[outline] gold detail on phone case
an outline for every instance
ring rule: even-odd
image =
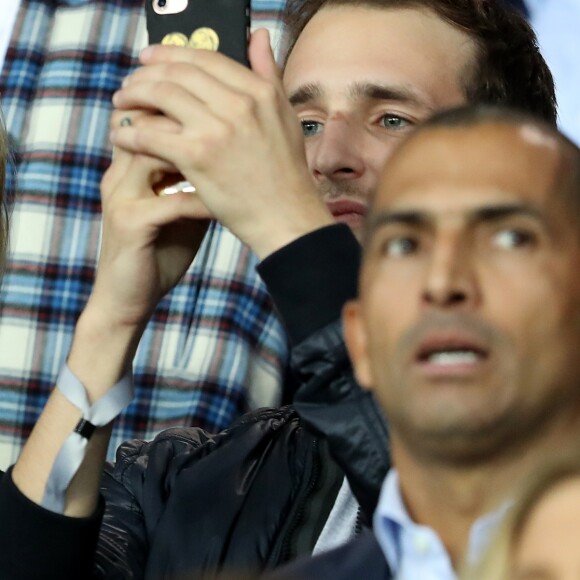
[[[193,48],[206,50],[217,51],[219,46],[219,36],[212,28],[206,27],[202,27],[195,30],[192,34],[189,41],[189,46]]]
[[[186,35],[182,33],[178,32],[173,32],[165,35],[162,40],[161,44],[166,45],[170,45],[187,47],[189,45],[189,41]]]

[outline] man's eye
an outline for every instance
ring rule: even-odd
[[[322,123],[316,121],[306,120],[302,120],[301,123],[304,137],[309,137],[317,134],[321,132],[323,127]]]
[[[532,245],[534,241],[534,236],[530,233],[522,230],[510,229],[506,229],[496,233],[494,237],[494,242],[497,247],[504,249],[510,249],[528,246]]]
[[[401,130],[409,127],[412,123],[407,119],[398,115],[392,114],[386,114],[381,117],[380,121],[380,125],[385,128],[395,130]]]
[[[418,243],[415,239],[407,237],[397,237],[386,241],[382,246],[382,254],[389,257],[400,257],[412,254],[418,249]]]

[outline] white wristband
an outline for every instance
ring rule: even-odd
[[[131,373],[128,373],[104,395],[91,406],[84,386],[65,364],[58,377],[56,386],[70,402],[81,410],[82,415],[74,430],[64,442],[56,458],[47,482],[41,505],[45,508],[58,513],[64,513],[65,496],[69,485],[84,459],[87,443],[97,427],[104,426],[114,419],[133,400],[134,392]]]

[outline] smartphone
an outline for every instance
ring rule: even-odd
[[[249,67],[247,52],[250,29],[250,0],[146,0],[146,19],[149,38],[149,44],[168,44],[217,51]],[[195,193],[195,187],[180,174],[168,174],[154,188],[157,195],[164,196],[182,192]]]
[[[247,49],[250,27],[250,0],[146,0],[146,8],[147,26],[150,44],[176,44],[181,46],[218,51],[248,67]]]

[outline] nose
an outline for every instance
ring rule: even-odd
[[[423,294],[423,303],[428,306],[448,309],[453,308],[470,308],[480,301],[480,292],[472,256],[469,247],[465,241],[457,237],[453,237],[437,241],[429,259],[427,271],[425,278]]]
[[[333,181],[345,181],[354,180],[361,177],[365,171],[365,165],[363,155],[365,150],[363,140],[363,130],[355,125],[344,117],[327,118],[322,134],[317,140],[310,157],[311,170],[316,181],[327,179]]]

